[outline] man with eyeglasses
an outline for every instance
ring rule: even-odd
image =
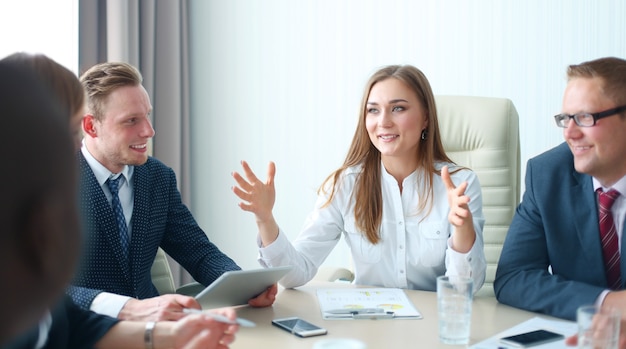
[[[558,146],[528,161],[525,182],[525,193],[509,228],[498,265],[494,286],[497,299],[501,302],[515,307],[571,320],[575,320],[577,307],[586,304],[600,304],[618,307],[626,317],[626,292],[623,285],[626,280],[626,256],[622,259],[622,233],[625,227],[626,203],[626,60],[608,57],[569,66],[567,71],[568,83],[563,96],[562,113],[554,117],[558,127],[562,128],[565,142]]]

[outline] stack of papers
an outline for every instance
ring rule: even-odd
[[[470,349],[504,349],[513,348],[500,343],[500,338],[541,329],[562,334],[567,338],[577,333],[577,326],[576,322],[560,320],[550,320],[538,317],[534,317],[485,340],[471,346]],[[574,347],[569,347],[565,345],[565,339],[559,341],[533,346],[533,349],[571,349]]]
[[[403,290],[398,288],[353,288],[349,289],[339,288],[331,288],[329,289],[318,289],[317,294],[323,319],[389,319],[393,318],[404,319],[421,319],[422,315],[410,301]]]

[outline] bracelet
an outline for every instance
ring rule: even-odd
[[[152,349],[154,348],[153,341],[153,331],[155,327],[156,323],[154,322],[147,322],[146,324],[144,336],[144,340],[146,349]]]

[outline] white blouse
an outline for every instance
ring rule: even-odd
[[[259,239],[259,262],[263,267],[291,265],[295,268],[281,280],[281,285],[287,288],[301,286],[312,279],[323,262],[343,235],[352,255],[356,284],[380,287],[390,287],[436,291],[436,277],[442,275],[459,275],[473,277],[475,291],[479,290],[485,279],[486,266],[482,232],[484,224],[481,190],[477,176],[471,170],[461,170],[451,175],[454,184],[458,185],[464,181],[469,182],[465,194],[470,197],[469,207],[472,213],[476,239],[472,249],[467,253],[460,253],[453,250],[449,239],[454,229],[447,219],[449,208],[446,189],[441,177],[436,174],[433,178],[433,208],[427,216],[417,213],[419,199],[417,183],[423,179],[416,171],[404,179],[402,194],[396,181],[382,165],[382,195],[383,199],[382,224],[380,230],[380,241],[374,245],[356,228],[352,195],[356,180],[361,168],[357,166],[347,169],[340,177],[340,184],[330,205],[321,207],[328,199],[323,193],[318,198],[314,210],[307,219],[303,230],[292,245],[281,229],[276,240],[268,246],[262,247]],[[447,164],[452,171],[454,164],[436,163],[438,169]]]

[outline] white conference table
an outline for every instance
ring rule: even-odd
[[[314,281],[295,289],[286,289],[280,288],[274,306],[265,308],[254,308],[246,306],[237,309],[238,316],[255,322],[257,326],[253,328],[240,328],[235,341],[230,347],[235,349],[266,348],[277,349],[286,348],[312,348],[316,341],[329,338],[354,338],[366,343],[368,349],[407,348],[461,348],[465,346],[446,345],[439,342],[436,296],[436,292],[406,290],[407,297],[423,315],[423,319],[337,320],[323,320],[315,291],[320,288],[347,287],[359,287],[351,284],[332,282],[318,282]],[[478,297],[473,300],[470,346],[533,317],[553,318],[511,307],[500,303],[493,297]],[[273,318],[296,316],[328,330],[328,335],[305,338],[298,337],[276,327],[270,323]]]

